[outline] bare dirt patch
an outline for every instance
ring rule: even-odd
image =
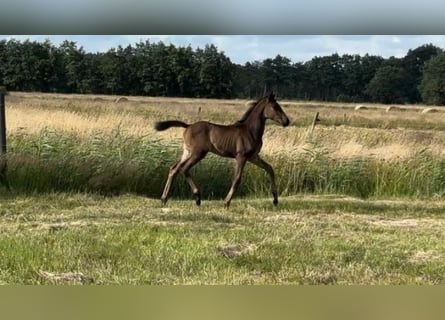
[[[93,283],[94,279],[91,277],[87,276],[82,273],[56,273],[39,270],[38,273],[39,276],[45,279],[56,282],[72,282],[77,283],[79,282],[85,284]]]
[[[426,251],[419,251],[415,253],[410,257],[409,262],[416,264],[421,264],[425,263],[442,259],[442,255],[437,252],[438,251],[432,250],[428,250]]]
[[[379,159],[383,160],[400,159],[406,159],[412,155],[412,150],[409,146],[397,144],[393,144],[385,145],[373,148],[366,147],[354,141],[349,141],[349,142],[342,144],[338,149],[333,151],[333,156],[336,158],[351,158],[362,157]]]
[[[231,259],[235,258],[244,254],[250,253],[256,250],[256,245],[252,244],[242,244],[240,245],[232,245],[221,247],[218,248],[219,252],[225,257]]]
[[[434,219],[425,218],[421,219],[415,219],[409,218],[407,219],[388,220],[384,219],[374,219],[370,222],[372,225],[384,227],[397,227],[404,228],[425,227],[433,227],[437,226],[441,227],[445,225],[445,221]]]

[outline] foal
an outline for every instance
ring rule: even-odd
[[[174,120],[155,123],[155,129],[159,131],[165,130],[171,127],[181,127],[185,128],[183,136],[184,141],[182,158],[170,168],[167,181],[161,199],[162,203],[166,204],[169,191],[173,180],[179,172],[183,173],[191,189],[197,205],[201,204],[201,196],[199,190],[190,174],[190,169],[210,152],[225,157],[236,159],[234,176],[231,187],[224,201],[224,206],[229,207],[232,198],[240,182],[243,169],[247,161],[252,163],[265,170],[270,178],[274,205],[278,205],[278,198],[274,172],[271,166],[258,156],[262,146],[262,137],[264,132],[266,119],[270,119],[285,127],[289,125],[289,120],[271,92],[266,95],[251,106],[239,121],[230,125],[223,125],[202,121],[190,124]]]

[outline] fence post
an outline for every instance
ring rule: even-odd
[[[5,184],[5,185],[9,190],[9,185],[6,174],[7,168],[6,151],[7,153],[6,136],[6,127],[5,104],[5,93],[0,87],[0,182]]]
[[[0,91],[0,154],[5,154],[7,149],[6,146],[6,129],[5,108],[5,95],[4,93]]]
[[[313,132],[315,127],[316,123],[320,121],[319,116],[319,112],[316,112],[314,117],[312,123],[310,131],[311,136]]]

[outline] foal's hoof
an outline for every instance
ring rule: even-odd
[[[193,196],[195,200],[196,205],[199,206],[201,205],[201,197],[199,193],[195,194],[193,194]]]

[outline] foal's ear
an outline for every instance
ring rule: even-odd
[[[270,91],[267,95],[268,100],[271,101],[275,100],[275,96],[273,92],[274,91]]]

